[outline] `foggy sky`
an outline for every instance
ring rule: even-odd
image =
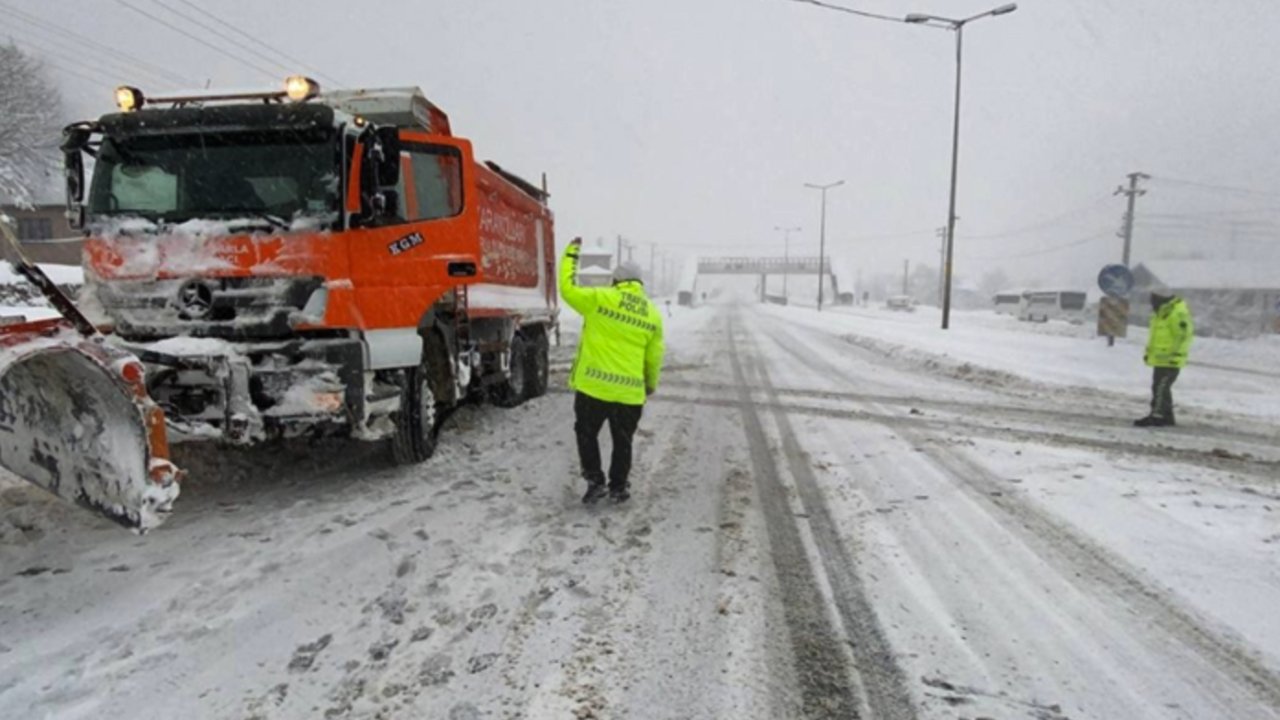
[[[866,20],[785,0],[379,0],[362,4],[324,0],[202,0],[198,5],[306,63],[300,70],[330,75],[349,86],[418,85],[451,116],[455,132],[473,139],[478,153],[532,179],[548,172],[559,239],[625,236],[679,253],[781,253],[776,225],[801,225],[792,252],[816,255],[820,198],[802,184],[847,181],[828,195],[828,252],[851,259],[868,275],[899,272],[903,258],[938,266],[936,228],[946,223],[955,39],[948,31]],[[1002,265],[1018,283],[1089,286],[1102,263],[1119,260],[1123,198],[1110,195],[1128,172],[1139,170],[1155,175],[1139,205],[1134,259],[1197,251],[1226,258],[1226,238],[1235,220],[1237,257],[1280,263],[1280,83],[1276,47],[1280,18],[1268,0],[1024,0],[1015,14],[981,20],[966,28],[956,273],[974,284],[987,269]],[[268,86],[286,73],[256,71],[148,20],[114,0],[0,0],[162,66],[182,77],[187,87]],[[165,85],[116,71],[86,51],[50,55],[63,67],[95,66],[95,83],[54,68],[72,112],[87,117],[108,110],[116,81],[163,91]],[[888,14],[972,15],[1001,3],[983,0],[864,0],[847,5]],[[7,17],[0,35],[61,48]],[[225,46],[149,0],[127,2]],[[1163,178],[1249,189],[1245,192],[1169,182]],[[260,66],[269,64],[233,47],[231,52]],[[163,2],[207,22],[177,0]]]

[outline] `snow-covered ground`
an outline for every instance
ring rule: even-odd
[[[29,321],[34,320],[50,318],[58,316],[58,312],[50,307],[38,307],[26,305],[19,306],[15,305],[0,305],[0,318],[5,318],[22,317]]]
[[[46,264],[42,263],[37,266],[55,283],[61,285],[82,285],[84,281],[84,276],[82,268],[78,266],[53,264]],[[26,284],[26,280],[15,272],[8,262],[0,261],[0,285]]]
[[[48,499],[34,489],[0,478],[0,717],[279,718],[1021,718],[1026,720],[1280,717],[1280,385],[1265,375],[1266,349],[1198,343],[1195,359],[1234,368],[1191,367],[1177,386],[1183,426],[1155,431],[1132,428],[1147,385],[1137,337],[1109,349],[1066,326],[1031,326],[979,314],[958,313],[949,335],[931,329],[936,316],[727,305],[672,309],[663,387],[646,408],[638,440],[633,500],[628,506],[581,507],[572,434],[572,396],[561,389],[577,324],[569,321],[554,360],[559,390],[513,410],[468,406],[447,420],[437,457],[418,468],[393,468],[379,448],[335,443],[273,447],[251,452],[188,448],[178,458],[193,471],[170,523],[140,539]]]
[[[27,321],[54,317],[58,314],[39,293],[37,289],[14,271],[8,262],[0,261],[0,318],[26,317]],[[66,288],[76,289],[83,285],[84,279],[81,267],[50,264],[38,265],[53,282]]]
[[[1064,322],[1028,323],[989,311],[953,311],[950,330],[940,331],[940,313],[936,308],[922,307],[912,314],[879,308],[828,308],[820,314],[812,308],[770,306],[767,311],[790,322],[844,336],[850,341],[882,353],[893,360],[952,374],[973,375],[985,371],[993,384],[1017,379],[1025,384],[1075,387],[1120,397],[1150,399],[1151,370],[1143,364],[1146,330],[1132,327],[1129,335],[1110,348],[1091,325],[1074,325]],[[1191,364],[1175,384],[1175,399],[1202,409],[1227,411],[1280,419],[1280,334],[1244,340],[1197,337],[1192,346]]]

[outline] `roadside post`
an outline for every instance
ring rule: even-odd
[[[1108,346],[1114,346],[1115,337],[1127,337],[1128,320],[1130,307],[1129,297],[1134,287],[1134,279],[1128,267],[1122,264],[1112,264],[1104,267],[1098,275],[1098,285],[1104,294],[1099,307],[1097,334],[1108,337]]]

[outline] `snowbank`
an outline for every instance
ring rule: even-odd
[[[39,268],[57,285],[82,285],[84,281],[84,273],[80,266],[49,264],[38,264]],[[27,284],[27,280],[16,273],[8,262],[0,262],[0,285]]]

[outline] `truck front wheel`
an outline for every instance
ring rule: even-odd
[[[405,381],[402,386],[400,410],[395,414],[395,433],[392,439],[392,451],[395,462],[401,465],[417,464],[429,459],[434,453],[437,443],[435,398],[425,367],[411,368],[405,372]]]
[[[502,382],[494,386],[490,396],[493,403],[500,407],[516,407],[526,399],[528,390],[528,343],[522,335],[518,333],[513,336],[511,343],[508,373],[508,377]]]
[[[531,399],[545,395],[549,387],[549,340],[546,330],[535,333],[527,359],[527,397]]]

